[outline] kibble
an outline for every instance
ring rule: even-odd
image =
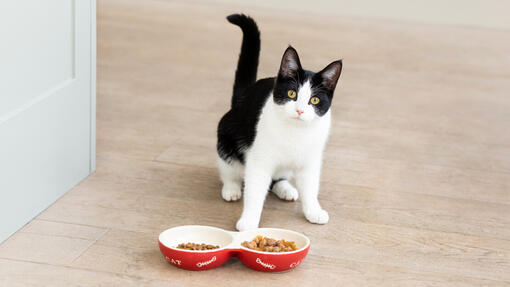
[[[271,238],[269,238],[258,235],[251,241],[244,241],[241,245],[247,248],[259,251],[270,252],[288,252],[293,251],[297,249],[295,243],[292,241],[285,241],[284,239],[278,240]]]
[[[177,245],[177,248],[181,249],[194,250],[211,250],[220,248],[219,246],[215,245],[208,244],[202,243],[182,243]]]

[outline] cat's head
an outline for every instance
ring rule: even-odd
[[[282,58],[281,64],[273,91],[273,99],[275,104],[281,109],[285,116],[289,118],[306,122],[310,122],[325,115],[330,108],[332,101],[334,91],[342,69],[342,60],[332,62],[322,70],[316,73],[302,69],[297,51],[290,46],[286,50]]]

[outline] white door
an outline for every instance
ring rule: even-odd
[[[87,176],[95,169],[95,20],[96,0],[0,0],[0,243]]]

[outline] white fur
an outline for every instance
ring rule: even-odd
[[[219,169],[220,177],[223,183],[222,194],[223,199],[227,201],[236,201],[241,198],[242,190],[242,185],[244,174],[244,167],[240,162],[234,161],[228,163],[226,162],[218,156],[217,160]]]
[[[272,190],[279,198],[283,200],[294,201],[298,199],[298,191],[292,186],[288,180],[281,180],[277,182],[273,186]]]
[[[331,116],[329,111],[321,117],[316,115],[312,106],[308,104],[311,94],[310,83],[306,82],[303,86],[298,89],[298,101],[289,101],[284,105],[276,105],[271,94],[263,108],[257,127],[257,135],[250,149],[245,154],[246,164],[243,171],[241,163],[227,163],[220,159],[219,164],[221,177],[224,183],[222,195],[225,200],[236,200],[240,198],[242,181],[241,176],[244,170],[244,205],[242,214],[236,225],[237,229],[241,231],[258,227],[263,206],[267,191],[272,179],[286,178],[286,180],[275,184],[272,191],[281,198],[288,200],[296,200],[298,196],[296,190],[288,181],[294,175],[297,189],[301,197],[304,215],[312,223],[324,224],[328,222],[328,213],[321,208],[317,198],[319,190],[320,172],[322,161],[322,155],[330,128]],[[302,114],[298,116],[297,109],[302,110]]]

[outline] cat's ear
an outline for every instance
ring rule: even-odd
[[[293,47],[289,46],[286,50],[283,55],[279,72],[279,76],[281,76],[285,78],[291,78],[295,77],[302,68],[301,69],[301,64],[297,52]]]
[[[322,81],[322,85],[326,87],[331,90],[334,90],[335,88],[341,73],[342,67],[342,60],[338,60],[331,63],[321,71],[316,74],[320,76]]]

